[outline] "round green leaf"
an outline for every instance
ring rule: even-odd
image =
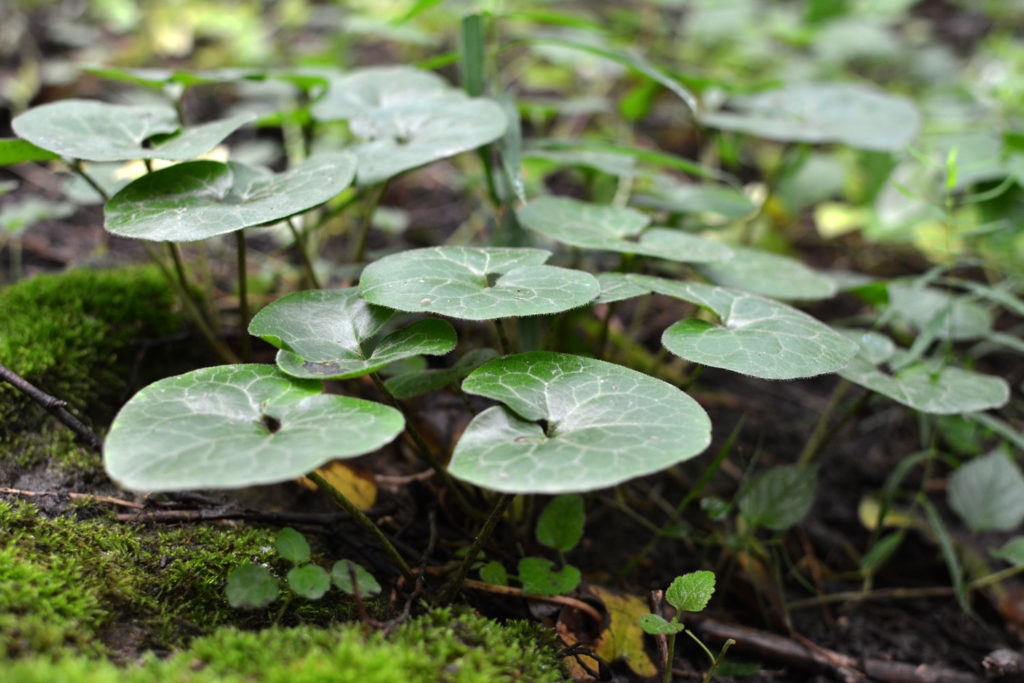
[[[245,564],[234,568],[228,575],[226,585],[226,594],[229,604],[233,607],[255,609],[265,607],[277,599],[280,590],[276,581],[267,568],[256,564]]]
[[[936,414],[950,414],[967,413],[1001,407],[1009,400],[1009,386],[1002,378],[981,374],[931,361],[919,362],[902,367],[891,375],[878,365],[891,358],[898,361],[901,355],[892,351],[891,340],[877,332],[866,334],[858,340],[860,347],[858,354],[838,373],[844,378],[921,412]],[[851,330],[845,332],[852,336],[860,333]],[[888,352],[886,346],[882,340],[889,341]]]
[[[248,331],[281,349],[277,356],[277,366],[292,376],[308,378],[339,379],[361,376],[377,370],[392,362],[418,355],[443,355],[452,350],[457,342],[455,330],[445,321],[434,319],[421,320],[379,339],[375,337],[395,311],[365,303],[355,287],[332,290],[309,290],[286,296],[263,308],[251,321]]]
[[[309,560],[311,551],[308,542],[301,533],[290,527],[284,527],[278,533],[276,539],[276,546],[279,554],[285,559],[294,564],[302,563]]]
[[[776,90],[734,97],[728,101],[729,111],[719,111],[703,114],[700,118],[704,125],[725,130],[736,131],[774,140],[816,143],[841,143],[857,148],[882,151],[900,151],[915,138],[920,124],[920,116],[911,100],[852,83],[790,85]]]
[[[815,272],[796,259],[744,247],[733,247],[733,258],[697,266],[700,273],[716,284],[743,290],[764,296],[788,300],[807,300],[828,298],[834,296],[838,288],[833,280]]]
[[[323,394],[321,382],[292,379],[270,365],[235,365],[206,368],[155,382],[135,395],[116,416],[104,446],[105,467],[110,477],[126,488],[149,491],[238,487],[279,482],[299,477],[333,459],[352,457],[372,452],[394,439],[405,426],[400,413],[392,408],[356,398]]]
[[[371,116],[381,110],[448,97],[453,90],[438,74],[404,65],[371,67],[357,70],[338,76],[330,78],[327,92],[312,107],[313,117],[320,121],[342,120],[361,115]]]
[[[1002,450],[996,450],[988,454],[975,458],[961,465],[949,478],[946,496],[950,505],[974,532],[997,530],[1002,531],[1012,530],[1024,522],[1024,476],[1010,454]]]
[[[817,465],[791,465],[772,468],[756,477],[745,490],[741,492],[739,499],[739,508],[743,516],[751,525],[764,527],[777,531],[782,531],[800,522],[809,512],[813,504],[815,494],[817,469]]]
[[[371,115],[352,118],[348,125],[355,136],[366,141],[351,148],[358,158],[358,182],[362,185],[378,183],[411,169],[476,148],[498,139],[504,134],[508,124],[505,114],[500,105],[490,100],[448,97],[444,99],[413,103],[379,110]]]
[[[716,579],[713,572],[705,570],[700,570],[676,577],[665,593],[665,598],[672,606],[681,611],[700,612],[705,608],[714,592]]]
[[[178,164],[146,175],[129,184],[110,199],[105,208],[105,226],[108,231],[121,236],[158,241],[195,241],[233,232],[246,227],[277,221],[317,206],[332,198],[351,184],[356,161],[349,153],[318,154],[290,170],[279,174],[233,162],[195,161]]]
[[[381,586],[373,576],[363,567],[359,564],[346,559],[337,562],[332,566],[331,577],[335,585],[346,594],[353,595],[352,573],[355,574],[357,588],[361,597],[372,596],[381,593]]]
[[[533,352],[490,361],[469,375],[463,383],[463,391],[503,402],[507,407],[491,407],[475,417],[457,444],[448,469],[454,477],[494,490],[519,493],[571,493],[603,488],[674,465],[701,453],[710,442],[710,420],[698,404],[677,388],[638,372],[606,362],[565,354]]]
[[[523,586],[523,592],[528,595],[560,595],[569,593],[579,585],[582,577],[578,568],[567,564],[559,571],[555,571],[553,563],[549,560],[535,557],[525,557],[520,560],[517,567],[518,577]]]
[[[579,247],[650,256],[685,262],[702,262],[728,259],[733,251],[724,244],[689,234],[680,230],[664,228],[647,228],[650,221],[647,215],[633,209],[593,204],[568,198],[547,196],[535,199],[517,211],[518,220],[528,228],[564,243]]]
[[[40,147],[65,157],[93,161],[123,161],[141,159],[187,160],[205,154],[240,127],[256,118],[254,114],[244,114],[183,129],[176,137],[162,138],[179,130],[178,117],[173,108],[166,105],[120,105],[91,100],[67,99],[33,108],[12,120],[12,128],[18,136]],[[145,145],[149,141],[156,144]]]
[[[813,376],[837,371],[846,366],[857,351],[857,345],[814,318],[786,304],[754,295],[700,283],[671,281],[647,276],[629,276],[632,282],[656,292],[688,301],[713,311],[722,319],[722,326],[698,319],[683,320],[666,329],[661,342],[671,352],[693,362],[767,379],[790,379]]]
[[[543,265],[551,253],[540,249],[504,248],[436,247],[406,251],[385,257],[370,265],[363,271],[360,282],[360,294],[370,303],[410,312],[431,312],[460,319],[481,320],[555,313],[584,305],[594,299],[600,291],[597,279],[585,272]]]
[[[564,553],[575,547],[582,538],[585,519],[584,502],[582,497],[578,494],[565,494],[555,498],[546,505],[537,522],[536,536],[539,543]]]
[[[294,567],[286,574],[289,587],[296,594],[311,600],[318,600],[325,594],[330,587],[331,581],[329,576],[323,568],[316,565],[307,565],[299,567]]]

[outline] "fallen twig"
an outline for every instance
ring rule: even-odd
[[[566,596],[546,596],[527,594],[520,588],[500,585],[465,578],[462,585],[467,588],[503,595],[521,597],[532,600],[557,604],[574,608],[584,612],[598,623],[603,623],[604,617],[593,607],[584,601]]]
[[[114,504],[118,506],[139,509],[145,508],[142,504],[106,496],[73,492],[41,491],[33,491],[9,488],[0,488],[0,493],[25,496],[27,497],[42,496],[47,496],[66,497],[72,499],[77,499]]]
[[[40,405],[87,444],[98,451],[102,451],[102,443],[98,436],[66,409],[67,403],[44,392],[4,366],[0,364],[0,380],[5,381]]]

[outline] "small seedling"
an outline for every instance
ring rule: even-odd
[[[320,566],[310,563],[311,552],[309,544],[303,535],[291,527],[285,527],[277,534],[276,549],[281,557],[294,565],[286,575],[287,588],[294,594],[310,600],[318,600],[326,594],[332,583],[347,594],[354,595],[352,576],[356,576],[356,583],[360,597],[373,596],[381,591],[380,585],[366,569],[350,560],[341,560],[335,563],[330,574]],[[228,600],[233,607],[255,609],[264,607],[275,601],[280,593],[280,584],[266,566],[250,563],[235,567],[227,578],[226,592]]]
[[[711,681],[727,650],[735,641],[728,639],[716,658],[693,632],[686,629],[685,625],[679,621],[680,612],[700,612],[705,608],[715,589],[715,576],[713,572],[704,570],[689,573],[676,577],[665,593],[665,599],[676,609],[676,613],[670,621],[657,614],[649,613],[641,616],[637,623],[646,633],[658,636],[668,636],[667,659],[665,663],[663,681],[667,683],[671,680],[672,663],[674,655],[675,639],[678,633],[686,633],[706,652],[711,661],[711,667],[703,679],[704,683]]]

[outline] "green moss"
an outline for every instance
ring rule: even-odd
[[[105,683],[116,681],[148,682],[165,681],[260,681],[287,683],[325,680],[356,683],[435,682],[565,681],[551,637],[535,626],[522,623],[502,625],[470,613],[438,609],[402,625],[386,638],[379,632],[367,632],[359,623],[324,629],[307,626],[292,628],[274,628],[252,633],[228,627],[193,642],[189,648],[162,661],[149,657],[137,666],[119,668],[106,661],[91,661],[83,657],[39,658],[8,663],[7,673],[15,680],[29,682],[59,680],[73,682]]]
[[[58,275],[43,275],[14,284],[0,292],[0,363],[49,393],[68,402],[73,411],[105,425],[124,390],[124,381],[130,371],[137,340],[166,336],[181,328],[180,318],[172,313],[174,292],[154,267],[117,269],[104,271],[74,270]],[[22,431],[36,431],[49,419],[45,412],[7,384],[0,383],[0,443],[9,442]]]

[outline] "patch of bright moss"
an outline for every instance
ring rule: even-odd
[[[168,336],[182,327],[180,317],[173,312],[174,291],[155,267],[95,271],[82,269],[56,275],[42,275],[14,284],[0,291],[0,363],[49,393],[68,402],[73,412],[104,422],[110,418],[123,391],[135,342],[140,339]],[[10,386],[0,382],[0,443],[8,441],[21,431],[35,431],[49,419],[46,413]]]
[[[0,501],[0,606],[0,656],[33,653],[53,653],[70,644],[88,653],[109,650],[130,651],[146,647],[167,648],[231,622],[267,623],[269,612],[248,615],[243,619],[227,605],[223,590],[224,579],[232,566],[250,561],[264,562],[272,557],[273,537],[269,530],[208,525],[168,529],[131,527],[106,520],[45,519],[30,503]]]
[[[379,632],[367,632],[359,623],[324,629],[307,626],[292,628],[273,628],[253,633],[228,627],[193,642],[188,648],[162,661],[149,656],[140,665],[123,667],[82,657],[46,658],[7,662],[8,675],[26,683],[58,680],[89,683],[183,681],[199,683],[207,681],[237,682],[258,680],[273,683],[316,681],[363,683],[423,682],[486,683],[518,680],[544,682],[565,680],[551,636],[535,626],[521,622],[502,625],[467,612],[438,609],[402,625],[386,638]]]

